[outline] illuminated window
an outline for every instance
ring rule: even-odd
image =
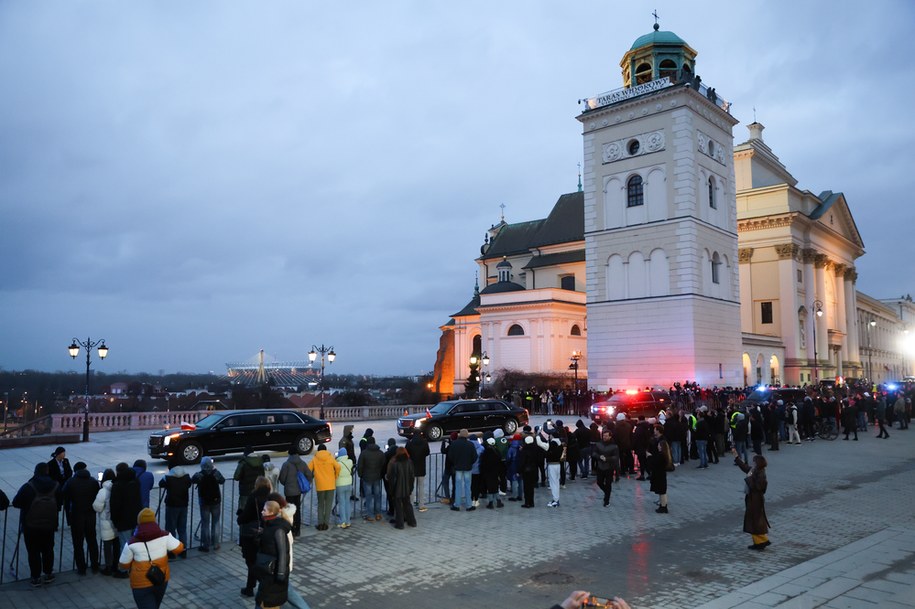
[[[523,328],[518,324],[513,324],[508,331],[508,336],[523,336],[524,332]]]
[[[630,178],[627,183],[627,207],[634,207],[643,205],[644,201],[643,180],[638,174]]]

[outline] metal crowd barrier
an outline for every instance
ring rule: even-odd
[[[25,542],[20,532],[20,510],[11,506],[3,513],[2,533],[0,540],[0,585],[30,578]],[[236,544],[237,536],[236,511],[237,507],[238,485],[234,480],[228,478],[223,486],[218,537],[214,542],[223,546],[223,552]],[[76,570],[71,533],[65,514],[61,509],[58,529],[55,533],[55,553],[56,573]],[[441,498],[439,491],[445,456],[435,453],[427,458],[426,492],[425,498],[430,505]],[[189,499],[186,538],[186,547],[190,550],[200,547],[200,527],[199,506],[196,486],[192,486]],[[313,489],[304,496],[301,507],[301,525],[303,529],[314,524],[317,519],[316,491]],[[150,494],[150,508],[156,511],[157,524],[165,530],[166,518],[165,491],[157,486],[158,479]],[[354,469],[353,494],[359,498],[351,511],[353,522],[363,516],[364,504],[358,474]],[[100,562],[105,566],[98,515],[96,521],[96,534],[98,538]],[[9,496],[11,501],[18,488]],[[87,568],[91,566],[87,553]],[[336,501],[333,512],[336,517]],[[298,548],[300,544],[295,544],[293,549]],[[278,490],[282,494],[282,485]]]

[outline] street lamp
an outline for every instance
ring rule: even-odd
[[[90,406],[90,378],[91,350],[96,347],[100,359],[104,360],[108,354],[109,350],[105,343],[105,339],[94,341],[89,338],[84,342],[73,338],[71,345],[68,348],[69,355],[74,359],[79,355],[80,347],[83,347],[86,351],[86,401],[83,426],[83,442],[89,442],[89,421],[88,417]]]
[[[487,381],[491,381],[491,375],[487,374],[483,369],[489,365],[490,359],[486,353],[484,352],[480,360],[479,376],[480,384],[478,390],[478,397],[483,397],[483,390]],[[475,362],[475,356],[471,356],[471,365],[473,366]]]
[[[871,329],[875,327],[877,323],[875,319],[871,316],[866,328],[867,332],[868,365],[868,379],[872,384],[874,380],[872,356],[873,351],[871,343]]]
[[[574,390],[573,395],[574,403],[573,407],[576,413],[578,412],[578,392],[579,388],[578,379],[579,361],[582,359],[582,355],[580,351],[573,351],[570,357],[570,362],[569,369],[574,370]]]
[[[816,332],[817,324],[817,318],[822,317],[823,315],[822,302],[818,299],[813,301],[812,306],[814,314],[812,321],[812,330],[814,354],[813,362],[814,376],[814,385],[818,384],[818,357]]]
[[[320,407],[320,413],[319,417],[323,420],[325,417],[324,390],[324,380],[325,360],[330,363],[333,363],[336,357],[333,347],[325,347],[323,344],[319,347],[313,345],[311,350],[308,354],[309,361],[313,364],[316,360],[319,353],[321,356],[320,381],[321,398]]]

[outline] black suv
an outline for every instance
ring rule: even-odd
[[[760,387],[750,393],[740,405],[745,407],[749,407],[755,405],[759,405],[765,402],[772,403],[782,400],[785,406],[794,403],[799,405],[803,402],[806,395],[805,391],[801,389],[791,388],[772,388]]]
[[[248,445],[255,450],[283,450],[294,449],[301,455],[309,454],[317,443],[331,442],[332,433],[330,424],[293,410],[274,409],[215,412],[206,416],[195,424],[182,424],[181,428],[153,432],[148,439],[148,452],[151,457],[193,464],[198,463],[203,456],[243,452]]]
[[[486,400],[456,400],[440,402],[423,414],[408,415],[397,419],[397,431],[400,436],[409,437],[418,433],[424,434],[429,441],[439,440],[446,434],[465,428],[469,431],[493,431],[500,428],[508,435],[513,434],[520,425],[528,424],[529,414],[527,410],[500,400],[484,399]]]
[[[671,399],[667,391],[659,390],[629,390],[616,392],[607,400],[594,403],[590,409],[590,415],[592,420],[599,425],[606,421],[615,420],[618,414],[623,413],[627,418],[634,419],[643,416],[647,419],[653,417],[657,417],[658,413],[671,405]]]

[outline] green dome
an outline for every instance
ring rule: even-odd
[[[675,44],[688,45],[685,41],[671,31],[657,31],[638,37],[629,50],[633,50],[653,44]]]

